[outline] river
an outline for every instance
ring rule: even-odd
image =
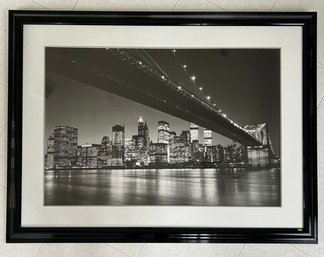
[[[191,169],[126,169],[104,170],[75,170],[45,171],[45,205],[178,205],[201,206],[280,206],[280,169],[274,169],[247,170]]]

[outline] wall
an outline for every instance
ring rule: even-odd
[[[318,0],[207,0],[118,0],[95,0],[91,1],[81,0],[58,0],[54,1],[46,0],[0,0],[0,122],[0,253],[0,257],[5,256],[34,257],[75,256],[79,257],[92,256],[138,257],[151,256],[162,257],[183,256],[190,257],[197,256],[201,257],[208,256],[236,257],[257,256],[267,257],[274,256],[324,256],[324,240],[322,240],[324,233],[324,135],[324,103],[323,99],[324,91],[324,0]],[[49,9],[72,10],[113,10],[164,11],[318,11],[318,95],[317,99],[318,109],[319,191],[319,228],[320,240],[318,245],[284,245],[240,244],[5,244],[5,221],[6,187],[6,166],[7,94],[8,90],[7,77],[7,9],[32,9],[45,10]]]

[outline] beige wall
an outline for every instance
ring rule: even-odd
[[[322,101],[324,94],[324,28],[324,0],[127,0],[95,0],[91,1],[81,0],[0,0],[0,132],[0,256],[38,257],[67,256],[85,257],[106,256],[135,257],[154,256],[159,257],[164,256],[168,257],[175,256],[179,257],[184,256],[188,257],[197,256],[201,257],[208,256],[231,256],[236,257],[255,256],[259,257],[282,256],[324,256],[324,240],[322,240],[324,232],[324,139],[324,101]],[[317,99],[318,107],[319,191],[319,245],[302,245],[222,244],[9,244],[5,244],[5,221],[6,187],[6,167],[7,93],[8,89],[7,78],[7,9],[35,9],[44,10],[48,9],[85,10],[130,10],[163,11],[318,11],[318,95]]]

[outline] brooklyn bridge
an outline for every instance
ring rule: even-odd
[[[258,151],[268,151],[270,159],[274,159],[275,155],[266,123],[258,124],[248,124],[240,125],[226,114],[226,110],[219,109],[216,103],[212,102],[210,96],[203,94],[203,90],[196,82],[196,77],[189,75],[184,64],[178,61],[175,49],[156,51],[152,51],[145,49],[92,48],[87,49],[81,48],[46,48],[46,70],[66,77],[131,100],[169,114],[195,124],[231,139],[253,150],[257,156]],[[109,65],[108,60],[114,59],[114,65]],[[88,57],[91,50],[91,58]],[[209,85],[216,87],[218,85]]]

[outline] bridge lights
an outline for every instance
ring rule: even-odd
[[[197,77],[193,76],[192,75],[191,80],[195,81],[197,79],[195,78]]]
[[[191,97],[194,98],[194,95],[192,93]]]
[[[164,81],[165,77],[163,74],[161,77]]]
[[[182,89],[181,86],[178,86],[178,89],[181,90]]]
[[[209,100],[212,98],[209,96],[207,96],[206,99]]]
[[[175,51],[177,50],[173,49],[173,53],[177,52]]]
[[[137,62],[140,64],[138,65],[142,65],[142,62],[141,61]]]
[[[213,106],[216,107],[216,104],[214,102]]]
[[[199,90],[202,91],[203,89],[203,87],[199,87]]]
[[[187,65],[183,65],[183,68],[186,69],[187,67]]]

